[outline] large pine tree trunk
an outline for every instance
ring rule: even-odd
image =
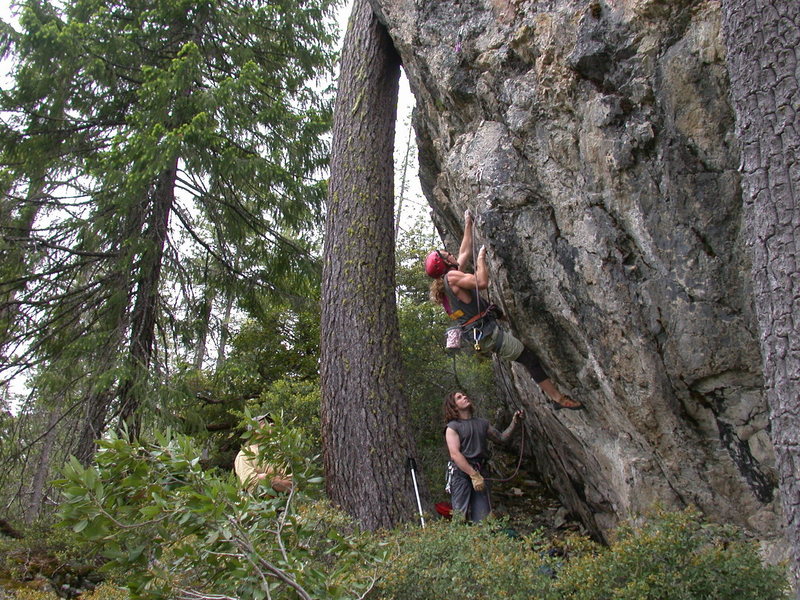
[[[92,387],[83,400],[83,414],[79,424],[80,428],[76,438],[73,454],[80,463],[87,467],[92,463],[97,446],[96,441],[101,438],[107,424],[109,410],[113,399],[111,391],[103,387]]]
[[[405,468],[406,459],[413,454],[407,404],[401,389],[401,363],[395,297],[393,219],[393,149],[400,62],[386,31],[377,20],[366,0],[356,0],[345,39],[335,114],[324,251],[321,368],[323,401],[322,426],[326,478],[329,497],[370,529],[390,527],[403,520],[415,519],[416,503],[411,479]]]
[[[800,134],[797,110],[800,105],[798,45],[800,41],[800,4],[795,0],[727,0],[723,4],[725,33],[732,98],[737,120],[737,131],[741,141],[746,237],[752,251],[754,292],[768,401],[770,406],[772,434],[780,477],[780,487],[789,540],[795,552],[794,570],[796,584],[800,561],[800,396],[800,340],[797,325],[800,320],[800,293],[797,264],[800,226],[800,212],[797,205],[800,192]]]
[[[146,388],[155,337],[155,327],[158,308],[158,295],[165,244],[168,236],[169,220],[175,198],[175,189],[178,166],[177,156],[160,175],[154,188],[148,219],[147,229],[144,234],[146,246],[143,251],[137,269],[137,282],[136,297],[131,318],[131,337],[128,356],[129,369],[125,380],[121,383],[119,395],[120,405],[120,422],[126,424],[133,438],[138,436],[141,418],[136,414]]]

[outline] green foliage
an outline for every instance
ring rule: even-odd
[[[373,593],[369,597],[374,599],[435,600],[446,598],[474,599],[501,598],[524,600],[541,597],[550,585],[549,575],[553,559],[546,556],[541,549],[544,542],[536,535],[518,539],[509,536],[502,521],[489,519],[473,526],[467,526],[458,521],[434,521],[424,529],[408,528],[393,533],[389,542],[390,554]]]
[[[286,380],[284,379],[272,383],[261,395],[258,400],[259,412],[268,412],[272,415],[282,415],[292,422],[293,426],[301,430],[309,443],[316,447],[321,446],[320,433],[320,419],[319,414],[321,398],[320,388],[316,382]]]
[[[285,302],[264,300],[256,311],[257,317],[245,320],[231,340],[229,354],[215,371],[201,371],[187,365],[171,380],[170,390],[162,389],[160,405],[170,405],[174,410],[159,419],[157,426],[168,426],[192,436],[207,452],[204,464],[228,467],[240,443],[239,436],[244,428],[241,419],[247,407],[253,415],[267,412],[278,414],[282,412],[316,444],[319,439],[319,395],[318,372],[319,338],[319,308],[317,303],[304,303],[292,306]]]
[[[778,567],[765,566],[761,563],[755,543],[746,541],[741,533],[732,527],[703,523],[699,512],[690,509],[682,512],[659,511],[639,525],[625,524],[618,529],[615,540],[608,549],[590,548],[571,560],[566,568],[561,572],[554,588],[555,598],[574,600],[691,600],[695,599],[734,600],[776,600],[787,598],[788,588],[784,570]]]
[[[779,600],[788,598],[787,575],[782,568],[763,565],[754,544],[744,540],[742,534],[732,528],[703,523],[697,511],[689,510],[680,513],[657,512],[641,525],[625,524],[618,530],[617,539],[607,548],[577,536],[566,540],[546,540],[537,532],[525,537],[510,537],[504,521],[490,518],[476,525],[466,526],[462,522],[434,521],[425,529],[410,528],[392,532],[389,537],[390,552],[371,597],[375,600],[395,598],[429,600],[451,597],[464,599],[505,598],[561,600]]]
[[[214,375],[212,384],[219,394],[229,398],[235,396],[253,397],[259,395],[269,383],[283,379],[314,381],[318,378],[319,334],[319,308],[317,303],[307,303],[296,306],[289,306],[281,302],[263,302],[252,310],[258,317],[243,322],[232,341],[230,352],[225,362]]]
[[[199,453],[187,436],[159,434],[157,444],[137,445],[124,438],[112,436],[101,442],[96,466],[86,468],[72,460],[59,483],[66,498],[61,509],[62,523],[96,546],[109,561],[106,568],[124,572],[133,598],[167,599],[190,594],[222,594],[245,598],[279,598],[314,597],[337,598],[351,597],[367,587],[372,579],[368,574],[353,575],[356,565],[378,561],[380,550],[328,508],[316,511],[310,499],[319,495],[321,479],[308,442],[302,432],[277,422],[267,435],[255,429],[247,437],[273,460],[290,466],[296,488],[288,495],[245,494],[232,475],[223,476],[201,468]]]
[[[58,464],[69,451],[90,462],[94,438],[116,415],[142,433],[171,424],[195,432],[218,421],[201,421],[179,403],[185,399],[172,384],[180,363],[203,364],[205,341],[223,343],[228,319],[215,316],[257,304],[265,296],[313,297],[319,273],[314,255],[326,186],[319,178],[327,163],[332,94],[318,84],[335,70],[335,0],[277,1],[210,0],[206,2],[78,0],[67,2],[20,0],[18,32],[2,26],[0,37],[14,75],[0,98],[0,167],[0,220],[7,229],[0,242],[0,373],[7,377],[29,368],[39,414],[54,406],[67,444],[56,446],[49,459]],[[35,461],[27,461],[22,480],[31,481]],[[13,479],[14,473],[0,471],[0,488]],[[149,421],[139,428],[138,417],[146,414]]]

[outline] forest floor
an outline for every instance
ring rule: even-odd
[[[587,531],[581,523],[572,518],[569,512],[552,492],[547,489],[536,474],[531,473],[522,467],[514,474],[519,456],[496,451],[490,466],[494,471],[493,476],[501,480],[514,475],[509,481],[492,481],[491,499],[493,512],[496,516],[508,518],[510,526],[522,536],[540,529],[547,538],[556,537],[569,532],[588,535]]]

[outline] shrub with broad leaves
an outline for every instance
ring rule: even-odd
[[[200,463],[200,452],[189,437],[166,432],[157,436],[155,443],[141,444],[113,434],[101,442],[94,466],[84,467],[74,459],[68,465],[59,484],[65,497],[60,514],[63,524],[93,543],[108,561],[105,568],[123,573],[133,598],[159,599],[250,598],[356,598],[369,589],[375,576],[355,566],[379,563],[382,550],[345,518],[318,501],[321,491],[318,461],[302,431],[277,422],[267,435],[253,427],[245,444],[257,443],[268,460],[289,467],[295,486],[290,493],[276,494],[266,487],[251,494],[243,491],[232,474],[204,470]]]

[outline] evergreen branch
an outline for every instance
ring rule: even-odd
[[[48,307],[55,301],[60,301],[79,296],[88,291],[101,285],[104,281],[101,279],[77,288],[71,288],[64,292],[54,296],[50,296],[39,301],[30,299],[16,300],[10,300],[0,304],[0,310],[15,306],[17,307],[24,306],[29,306],[33,307],[42,306]],[[79,305],[76,303],[61,312],[67,312]],[[86,294],[87,298],[94,294]]]
[[[57,314],[49,320],[41,324],[21,337],[16,336],[10,339],[9,342],[18,341],[23,344],[33,333],[44,336],[30,344],[26,351],[7,366],[0,366],[0,373],[17,364],[26,364],[24,368],[15,372],[15,376],[26,369],[39,364],[59,358],[60,354],[53,356],[46,356],[37,361],[29,361],[25,359],[38,353],[40,349],[62,332],[54,328],[57,322],[62,329],[69,327],[85,316],[79,311],[64,310],[61,314]],[[78,339],[91,331],[92,326],[102,318],[102,312],[95,314],[95,318],[87,322],[84,326],[71,331],[73,338]],[[71,319],[58,323],[64,318],[64,313],[69,313],[74,315]],[[108,299],[108,295],[94,303],[95,307],[100,303]],[[108,335],[114,331],[107,331]],[[90,305],[86,309],[94,306]]]
[[[208,243],[201,239],[192,226],[188,221],[188,218],[183,214],[183,210],[181,210],[176,205],[174,212],[183,225],[188,234],[202,247],[222,265],[230,272],[238,276],[245,276],[242,272],[232,265],[222,256],[211,247]]]
[[[50,276],[68,272],[69,271],[83,268],[95,263],[97,261],[82,261],[80,262],[67,264],[56,267],[46,271],[25,276],[0,281],[0,291],[5,286],[12,288],[7,291],[14,291],[14,288],[23,286],[28,283],[35,281],[42,280]],[[0,311],[6,305],[0,304]]]
[[[234,193],[230,195],[236,200],[232,201],[227,200],[227,194],[217,199],[217,202],[227,207],[237,214],[248,227],[258,236],[274,244],[286,246],[294,253],[312,261],[313,257],[308,251],[289,238],[279,233],[264,220],[248,209],[238,200],[238,196]],[[232,183],[225,180],[226,185],[229,191],[233,192],[233,187]],[[266,233],[271,234],[272,238],[267,237]]]
[[[78,256],[102,259],[109,258],[116,258],[120,255],[117,253],[84,251],[55,244],[43,239],[34,237],[16,237],[4,236],[3,239],[8,242],[21,242],[29,244],[35,247],[43,247],[64,252]]]

